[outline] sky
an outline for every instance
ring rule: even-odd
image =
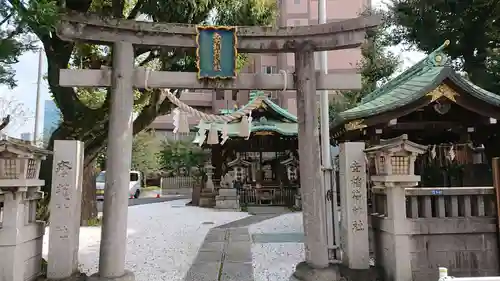
[[[18,82],[18,86],[12,90],[4,86],[0,86],[0,99],[9,101],[12,103],[23,107],[24,111],[23,118],[20,119],[11,126],[7,128],[7,133],[14,137],[20,137],[20,133],[31,132],[33,136],[35,120],[36,98],[38,63],[38,53],[34,52],[28,52],[21,56],[19,62],[13,66],[16,72],[16,79]],[[403,61],[402,70],[406,69],[423,58],[424,54],[417,52],[413,52],[403,51],[403,46],[395,46],[390,48],[391,51],[399,55]],[[42,78],[40,103],[39,107],[40,111],[38,118],[39,122],[38,126],[39,128],[38,132],[43,132],[43,105],[45,100],[51,99],[47,82]],[[43,74],[45,75],[47,71],[47,65],[45,55],[43,55],[43,60],[42,64]],[[373,7],[383,7],[382,0],[372,0]],[[5,110],[0,105],[0,112]],[[15,112],[11,114],[15,117]],[[5,116],[0,116],[1,119]]]

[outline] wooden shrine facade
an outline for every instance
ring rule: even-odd
[[[239,130],[241,126],[241,119],[225,125],[229,138],[224,144],[204,145],[211,148],[212,156],[212,164],[215,168],[213,181],[217,186],[223,176],[229,173],[234,180],[234,185],[238,190],[240,197],[240,205],[293,205],[295,195],[298,191],[299,186],[298,151],[298,140],[297,136],[298,130],[297,118],[265,97],[259,106],[251,112],[252,119],[249,138],[239,137]],[[252,99],[263,93],[252,93],[251,98]],[[206,125],[202,120],[197,128],[202,128]]]

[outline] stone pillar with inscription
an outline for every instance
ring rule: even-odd
[[[50,224],[47,277],[51,280],[60,280],[71,278],[78,270],[79,231],[80,227],[82,185],[83,160],[84,154],[83,143],[79,141],[67,140],[56,140],[54,143],[54,151],[50,208],[51,219]]]
[[[364,150],[365,146],[365,142],[347,142],[340,144],[339,167],[339,184],[341,200],[341,246],[343,254],[343,263],[348,267],[352,269],[369,269],[369,247],[368,228],[367,205],[367,177],[365,155]]]

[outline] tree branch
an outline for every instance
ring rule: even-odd
[[[0,131],[2,131],[10,122],[11,115],[7,115],[6,117],[2,119],[2,121],[0,125]]]
[[[11,13],[5,17],[0,23],[0,26],[7,22],[12,16],[13,14]]]
[[[42,43],[44,44],[48,65],[48,83],[56,103],[60,109],[64,119],[69,122],[74,122],[83,117],[92,110],[81,102],[77,96],[76,91],[72,88],[59,86],[59,70],[67,67],[74,45],[72,42],[65,42],[55,37],[48,40],[45,37]]]
[[[138,0],[136,4],[132,10],[131,11],[127,18],[127,19],[131,20],[136,18],[140,10],[145,3],[145,0]]]

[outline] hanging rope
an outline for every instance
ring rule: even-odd
[[[205,137],[206,129],[200,129],[198,133],[202,139],[200,139],[200,147],[206,140],[208,144],[215,144],[219,143],[218,129],[214,126],[214,122],[223,123],[221,144],[224,144],[228,137],[228,123],[235,120],[242,119],[240,123],[240,136],[244,137],[248,140],[251,134],[252,120],[251,112],[260,106],[264,97],[264,96],[259,95],[242,108],[227,115],[220,115],[208,114],[197,110],[181,101],[168,89],[162,89],[162,93],[177,107],[174,111],[174,133],[188,133],[190,130],[186,114],[199,118],[210,124],[208,139]],[[144,88],[148,90],[148,82],[151,71],[150,69],[146,68],[145,75]],[[284,78],[284,86],[283,91],[286,91],[287,81],[287,72],[280,70]]]
[[[281,69],[279,72],[283,75],[283,80],[284,84],[283,89],[282,91],[286,91],[287,89],[287,72],[285,70]]]
[[[191,115],[199,118],[209,122],[213,122],[226,123],[239,119],[248,114],[253,110],[257,108],[261,104],[263,97],[258,95],[252,102],[248,104],[244,107],[239,110],[232,113],[228,115],[217,115],[204,113],[193,108],[179,100],[169,89],[162,89],[162,92],[166,95],[169,100],[181,110]]]

